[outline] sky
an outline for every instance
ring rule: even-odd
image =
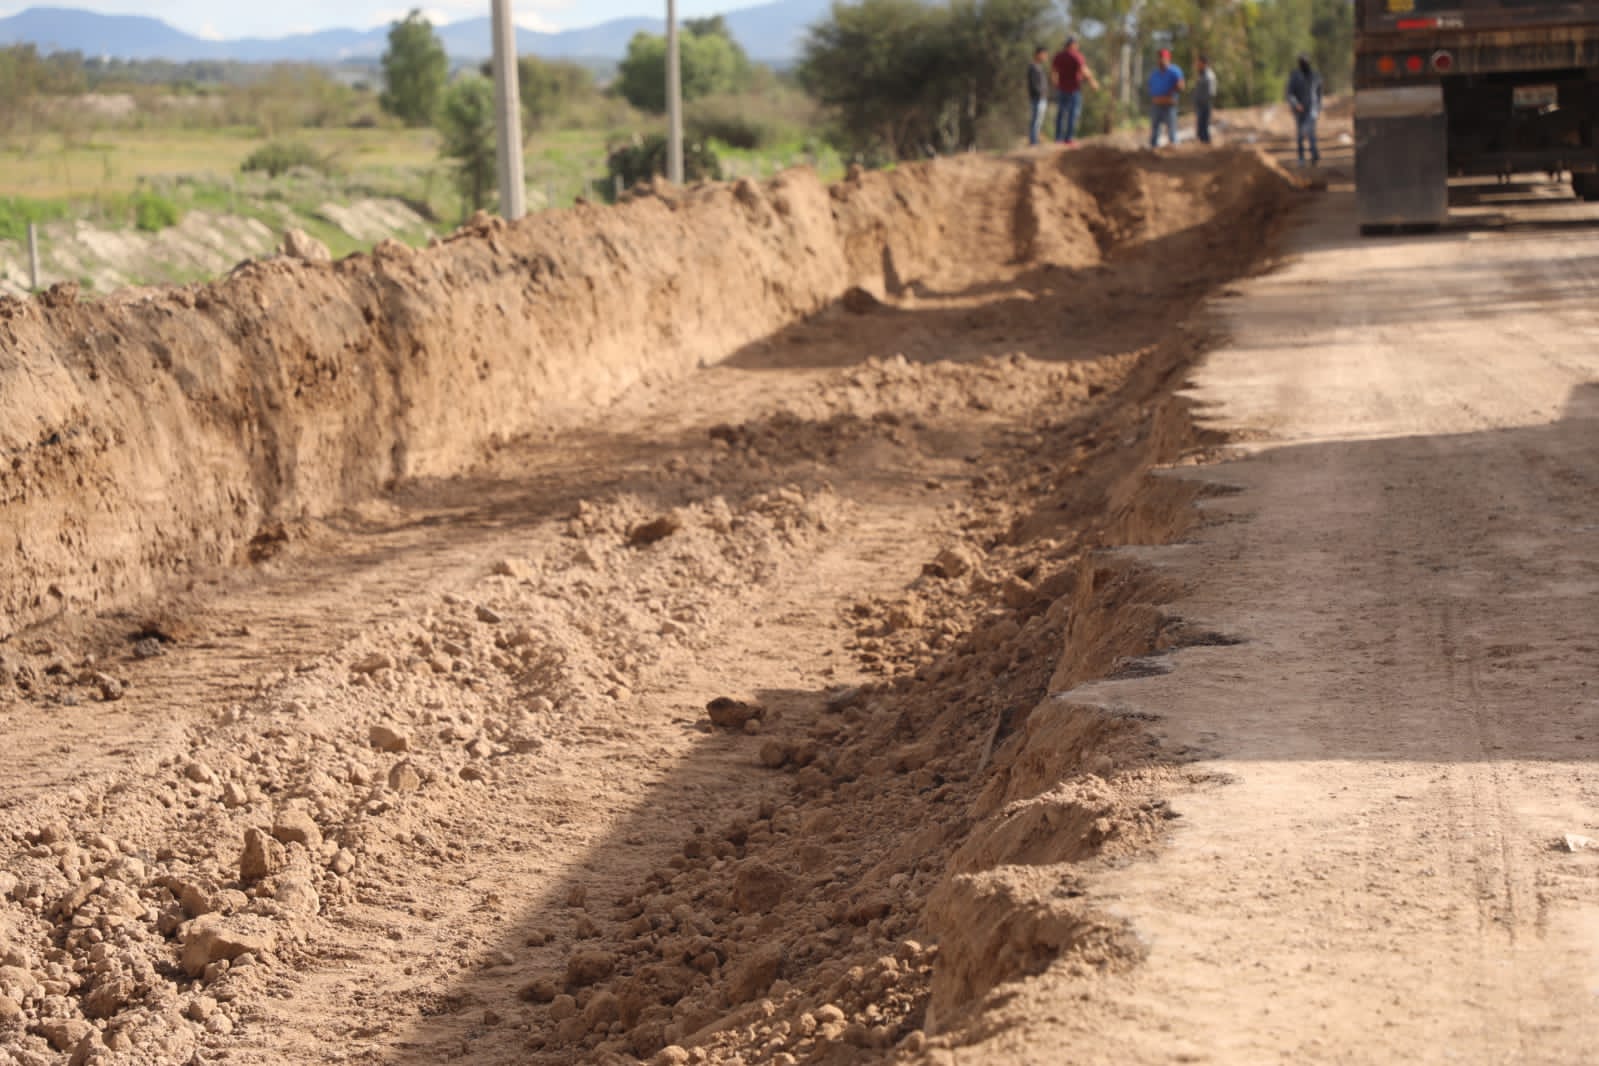
[[[191,34],[208,37],[274,37],[329,28],[369,29],[403,16],[409,8],[396,0],[279,0],[258,4],[218,3],[214,0],[33,0],[39,6],[75,7],[112,14],[133,14],[157,17]],[[526,29],[547,30],[583,27],[621,16],[664,14],[664,0],[513,0],[513,19]],[[418,4],[437,24],[490,15],[490,0],[420,0]],[[679,8],[682,15],[706,14],[745,6],[758,0],[680,0]],[[0,15],[11,14],[32,5],[24,0],[0,1]]]

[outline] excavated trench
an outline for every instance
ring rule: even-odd
[[[1202,301],[1259,264],[1296,191],[1276,168],[1250,152],[1130,154],[1096,150],[1064,155],[943,161],[823,187],[805,173],[468,231],[434,249],[329,264],[261,263],[218,285],[77,304],[68,293],[0,307],[8,342],[0,366],[0,521],[17,559],[0,588],[0,717],[15,770],[0,787],[0,1054],[21,1062],[856,1062],[919,1057],[969,1040],[1009,985],[1055,968],[1112,971],[1137,964],[1137,936],[1073,891],[1093,869],[1156,845],[1183,754],[1159,750],[1140,726],[1061,695],[1176,646],[1211,640],[1161,611],[1172,590],[1103,548],[1176,539],[1196,520],[1192,485],[1147,476],[1217,446],[1193,428],[1175,391],[1206,343]]]

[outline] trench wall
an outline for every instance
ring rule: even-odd
[[[512,225],[485,219],[422,251],[392,243],[334,264],[275,259],[245,264],[215,283],[80,300],[69,285],[32,300],[0,300],[0,627],[0,639],[65,610],[103,609],[152,594],[175,576],[243,560],[249,541],[271,522],[329,515],[408,477],[448,476],[469,468],[488,444],[586,419],[640,381],[681,376],[824,309],[856,286],[880,296],[986,285],[1028,269],[1087,269],[1123,251],[1234,213],[1245,219],[1262,188],[1281,189],[1282,177],[1263,157],[1242,150],[1163,157],[1092,150],[1008,158],[971,156],[858,175],[830,188],[807,170],[790,171],[764,186],[746,182],[636,196],[622,205],[537,214]]]

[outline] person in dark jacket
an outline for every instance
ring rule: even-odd
[[[1286,99],[1293,111],[1296,123],[1296,140],[1299,165],[1304,166],[1308,144],[1311,165],[1319,165],[1320,158],[1316,127],[1322,105],[1322,80],[1307,54],[1301,54],[1288,80]]]
[[[1202,54],[1198,57],[1193,92],[1197,139],[1202,143],[1207,145],[1211,143],[1210,125],[1218,87],[1217,76],[1206,55]]]
[[[1051,82],[1048,51],[1045,47],[1040,46],[1035,49],[1032,62],[1027,71],[1028,92],[1031,107],[1029,133],[1029,144],[1035,146],[1039,144],[1049,102]]]

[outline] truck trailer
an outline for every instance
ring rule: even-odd
[[[1532,172],[1569,176],[1575,195],[1585,200],[1599,200],[1599,0],[1354,0],[1356,23],[1355,92],[1356,182],[1359,223],[1363,232],[1438,227],[1448,219],[1448,180],[1453,176],[1499,176]]]

